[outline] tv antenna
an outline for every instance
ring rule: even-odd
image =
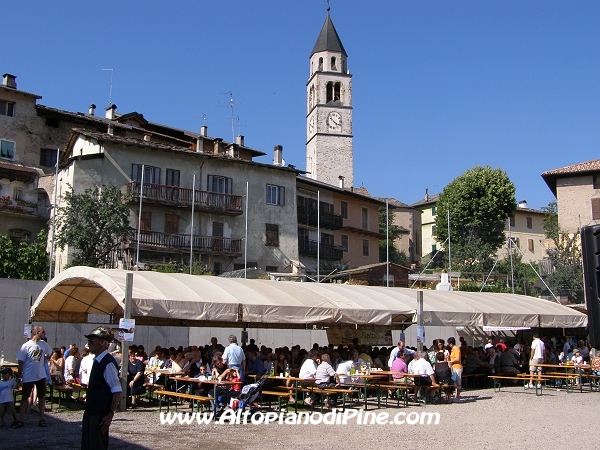
[[[225,93],[220,93],[225,95],[229,95],[230,98],[229,103],[227,106],[221,106],[224,107],[229,107],[231,110],[231,117],[232,143],[236,142],[235,141],[235,135],[234,126],[236,118],[234,114],[234,106],[240,104],[240,103],[235,102],[233,98],[233,93],[230,91]],[[239,118],[238,116],[238,120],[239,122]]]
[[[109,105],[112,105],[112,95],[113,77],[114,69],[112,68],[107,68],[105,69],[100,69],[103,71],[110,71],[111,73],[110,83],[109,100]]]

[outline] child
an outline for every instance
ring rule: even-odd
[[[15,425],[17,422],[16,410],[14,404],[13,389],[15,389],[17,385],[16,381],[11,378],[12,372],[11,368],[5,368],[0,371],[1,376],[0,385],[0,419],[1,423],[0,427],[4,428],[6,426],[5,421],[5,414],[12,414],[13,418],[13,422],[11,426]]]

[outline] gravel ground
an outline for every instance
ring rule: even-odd
[[[353,418],[348,425],[289,425],[274,423],[258,425],[199,424],[187,425],[161,425],[157,407],[144,407],[117,414],[111,428],[110,448],[127,450],[172,448],[243,449],[283,448],[288,449],[327,449],[339,447],[336,442],[345,442],[344,447],[389,449],[401,447],[413,449],[462,449],[466,448],[489,449],[526,448],[564,449],[566,436],[573,436],[569,423],[590,423],[577,418],[595,417],[598,410],[599,392],[568,393],[549,389],[540,398],[531,390],[527,391],[520,387],[509,387],[496,394],[490,389],[463,391],[463,400],[460,404],[414,405],[404,408],[368,409],[377,413],[386,412],[392,416],[400,412],[438,412],[440,417],[439,425],[358,425]],[[62,410],[58,413],[55,406],[54,411],[47,414],[48,428],[37,428],[37,415],[27,414],[25,427],[19,430],[0,429],[0,449],[64,449],[79,448],[80,441],[82,410]],[[586,426],[578,430],[585,437]],[[599,448],[585,444],[589,448]]]

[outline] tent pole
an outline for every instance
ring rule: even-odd
[[[140,270],[139,269],[139,250],[140,246],[141,228],[142,209],[143,189],[144,179],[145,165],[142,163],[141,180],[139,195],[139,204],[138,219],[137,236],[136,259],[136,271]]]
[[[127,398],[127,381],[129,358],[128,352],[129,348],[129,343],[124,340],[121,344],[121,360],[120,379],[122,391],[119,409],[122,412],[126,410]],[[132,292],[133,286],[133,273],[126,273],[125,299],[123,319],[131,319]]]
[[[320,234],[320,190],[318,190],[317,193],[317,283],[320,283],[320,241],[321,243]]]
[[[189,274],[192,275],[193,259],[193,246],[194,228],[194,224],[195,190],[195,173],[193,174],[192,193],[192,203],[191,218],[190,241],[190,263]]]
[[[423,317],[423,291],[418,289],[417,294],[417,316],[418,314],[417,321],[417,348],[420,353],[423,349],[423,342],[425,338],[424,334]]]

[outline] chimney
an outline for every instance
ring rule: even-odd
[[[2,85],[16,90],[17,88],[16,80],[16,76],[12,75],[8,73],[4,73],[3,78]]]
[[[280,145],[276,145],[274,148],[274,154],[273,165],[278,166],[282,166],[283,164],[283,160],[282,155],[283,147]]]
[[[110,120],[114,120],[115,118],[115,114],[117,106],[114,104],[112,104],[107,107],[106,108],[106,115],[105,117]]]
[[[200,135],[204,137],[207,137],[207,126],[202,126],[201,128]]]
[[[196,152],[199,153],[204,153],[203,142],[204,141],[202,135],[198,135],[196,141]]]
[[[244,146],[244,136],[242,135],[238,135],[236,138],[236,144],[239,146]]]
[[[218,155],[220,154],[220,152],[222,140],[221,138],[216,138],[214,139],[213,148],[213,154]]]
[[[113,134],[114,136],[114,128],[113,124],[108,124],[108,134],[112,136]]]
[[[523,201],[519,201],[518,206],[520,208],[527,208],[527,201],[525,200],[521,200]]]
[[[425,193],[425,201],[428,201],[429,199],[428,188],[426,188]]]
[[[344,189],[344,177],[340,175],[338,178],[339,180],[339,187],[340,189]]]
[[[143,139],[146,142],[150,142],[151,140],[151,135],[149,133],[145,133]]]
[[[89,115],[90,115],[94,116],[95,114],[96,105],[95,104],[91,104],[89,107]]]

